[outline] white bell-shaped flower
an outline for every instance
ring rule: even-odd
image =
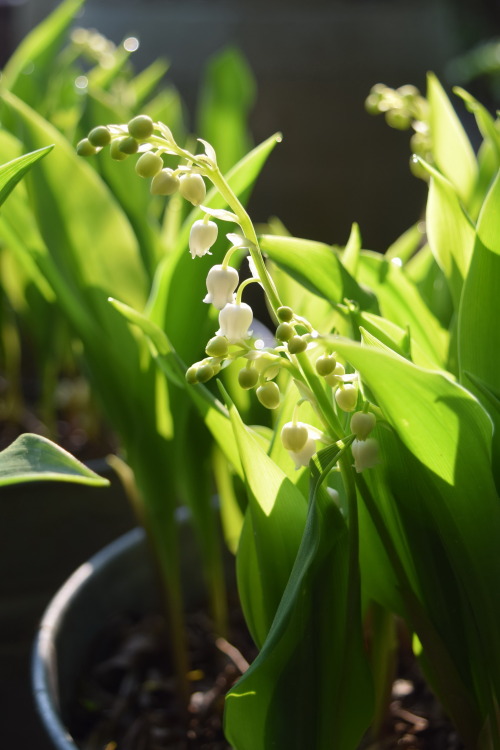
[[[294,462],[296,470],[303,467],[307,467],[311,458],[316,452],[316,442],[313,437],[309,436],[304,446],[298,451],[289,451],[289,453]]]
[[[225,336],[229,343],[236,343],[242,339],[247,338],[250,334],[249,328],[253,319],[253,313],[251,307],[245,303],[229,303],[219,312],[219,322],[220,328],[216,335]]]
[[[373,438],[369,438],[362,441],[354,440],[351,446],[352,454],[354,458],[354,466],[357,473],[375,467],[379,462],[379,449],[378,442]]]
[[[355,435],[358,440],[366,440],[371,431],[373,430],[376,424],[376,418],[374,414],[370,412],[357,411],[352,415],[350,423],[351,430]]]
[[[294,452],[300,452],[304,447],[309,439],[309,435],[307,427],[303,422],[288,422],[283,425],[281,432],[281,439],[285,449]]]
[[[216,222],[199,220],[194,222],[191,228],[189,239],[189,247],[192,258],[197,256],[201,257],[206,254],[210,254],[210,249],[217,239],[218,229]]]
[[[233,294],[239,283],[239,277],[236,269],[229,266],[225,268],[219,263],[211,268],[207,275],[206,284],[208,292],[203,301],[214,305],[218,310],[222,310],[227,304],[233,302]]]

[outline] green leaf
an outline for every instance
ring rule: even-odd
[[[50,72],[55,68],[57,53],[62,45],[66,34],[75,16],[84,4],[84,0],[65,0],[58,5],[54,11],[29,33],[19,45],[2,72],[2,84],[26,103],[34,107],[46,97],[48,83],[50,79]]]
[[[369,251],[363,251],[360,260],[358,275],[358,281],[370,288],[376,296],[380,307],[380,314],[403,329],[409,329],[412,337],[426,353],[441,368],[446,361],[448,351],[449,335],[425,304],[416,287],[406,274],[404,269],[380,255]]]
[[[4,203],[8,196],[17,184],[31,167],[41,158],[42,158],[52,150],[54,146],[47,146],[31,153],[19,157],[7,163],[0,166],[0,206]]]
[[[394,242],[388,248],[384,255],[387,260],[399,259],[403,265],[406,264],[418,249],[424,238],[424,232],[422,222],[418,222],[407,230]]]
[[[269,457],[259,441],[248,427],[244,425],[235,407],[226,396],[232,425],[242,466],[248,497],[248,506],[237,557],[238,590],[248,627],[257,645],[262,645],[267,635],[291,572],[303,532],[307,510],[305,499],[289,479]]]
[[[326,299],[334,307],[346,299],[352,300],[358,303],[362,309],[369,309],[376,312],[377,307],[375,298],[370,292],[360,286],[345,268],[331,247],[322,243],[291,237],[280,237],[273,235],[265,235],[260,238],[261,248],[271,259],[311,292]]]
[[[456,191],[449,181],[433,168],[421,161],[431,176],[426,213],[426,220],[428,239],[432,252],[439,266],[445,275],[454,303],[455,309],[458,309],[464,280],[467,274],[472,252],[475,236],[474,227],[464,213]]]
[[[0,487],[9,485],[35,481],[64,481],[94,486],[108,486],[109,480],[99,476],[92,471],[66,451],[47,439],[38,435],[27,433],[19,437],[8,447],[0,452]]]
[[[477,176],[477,165],[473,149],[463,128],[441,85],[433,74],[429,72],[427,80],[427,95],[430,107],[429,120],[433,156],[438,169],[453,185],[458,194],[466,206],[473,193]]]
[[[460,372],[462,380],[464,371],[468,371],[483,381],[494,391],[499,389],[500,355],[500,327],[498,323],[500,316],[500,297],[499,293],[500,273],[500,217],[498,209],[500,198],[500,172],[487,195],[478,219],[476,239],[468,275],[464,287],[459,313],[458,339]]]
[[[226,736],[236,750],[252,750],[256,747],[284,747],[293,749],[311,748],[323,750],[334,747],[350,750],[356,748],[371,718],[372,706],[372,690],[362,635],[359,594],[349,578],[349,538],[347,528],[340,512],[320,486],[331,465],[331,459],[323,473],[313,464],[309,506],[305,530],[294,566],[267,639],[260,653],[248,670],[226,697],[225,722]]]
[[[347,271],[356,279],[356,274],[358,265],[359,257],[362,245],[362,241],[359,226],[357,223],[353,223],[348,241],[342,253],[341,260],[342,258],[342,264]]]

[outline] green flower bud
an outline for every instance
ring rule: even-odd
[[[268,381],[257,389],[256,393],[259,401],[265,408],[272,409],[278,408],[280,404],[280,391],[278,385],[273,381]]]
[[[131,136],[126,136],[117,140],[119,150],[128,155],[131,155],[137,153],[139,146],[139,144],[137,140]]]
[[[297,354],[302,352],[306,350],[307,346],[307,342],[305,338],[297,335],[293,335],[289,340],[287,346],[288,346],[288,350],[290,354]]]
[[[79,141],[76,147],[76,151],[78,155],[83,156],[90,156],[96,154],[96,149],[93,144],[89,141],[90,140],[86,138]]]
[[[201,175],[197,173],[187,173],[180,177],[179,191],[181,195],[195,206],[202,204],[206,196],[206,187],[203,179]]]
[[[285,449],[297,453],[303,449],[309,438],[309,434],[306,425],[300,422],[295,423],[293,422],[288,422],[283,427],[281,431],[281,437],[283,445]]]
[[[316,371],[320,376],[324,377],[329,375],[333,373],[337,364],[335,357],[332,355],[321,355],[316,361],[315,365]]]
[[[358,395],[357,388],[351,384],[347,384],[340,387],[335,393],[335,399],[339,408],[347,412],[353,411],[356,407]]]
[[[370,412],[357,411],[352,415],[350,423],[351,430],[356,436],[357,440],[364,441],[376,425],[376,418],[374,414]]]
[[[116,139],[111,142],[110,147],[110,152],[111,158],[118,161],[123,160],[127,158],[127,154],[123,152],[120,148],[120,141],[124,139]]]
[[[190,366],[186,372],[185,377],[186,377],[186,381],[190,384],[195,384],[198,382],[197,378],[198,364],[193,364],[195,365]]]
[[[138,115],[128,122],[128,130],[131,136],[139,140],[144,140],[148,138],[153,134],[154,126],[153,120],[148,115]]]
[[[196,374],[198,383],[204,383],[211,379],[214,375],[215,371],[211,364],[207,364],[201,365],[198,369]]]
[[[278,308],[277,313],[278,319],[283,322],[290,322],[294,317],[293,311],[290,307],[286,306],[282,306]]]
[[[239,371],[238,378],[239,386],[246,390],[251,389],[256,386],[259,378],[258,372],[253,368],[245,367]]]
[[[138,175],[144,178],[152,178],[162,170],[163,166],[163,159],[157,154],[149,151],[142,154],[137,161],[135,166],[135,170]]]
[[[174,173],[172,169],[168,168],[164,168],[157,174],[153,178],[151,184],[150,191],[152,195],[170,195],[174,193],[178,190],[180,182],[178,177]]]
[[[215,336],[208,341],[205,351],[208,356],[217,357],[217,358],[226,356],[228,352],[228,343],[226,338],[222,336]]]
[[[391,127],[395,129],[403,130],[407,130],[410,126],[411,121],[409,115],[404,111],[396,109],[386,111],[385,117],[387,124]]]
[[[282,341],[289,341],[295,334],[295,330],[292,325],[286,322],[283,322],[278,325],[276,332],[276,339]]]
[[[88,138],[92,145],[96,147],[104,147],[108,145],[111,141],[111,134],[106,126],[97,126],[90,131]]]
[[[345,373],[345,369],[343,365],[337,362],[336,366],[331,374],[324,377],[325,382],[332,388],[337,386],[343,382],[342,377]]]

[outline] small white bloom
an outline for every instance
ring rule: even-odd
[[[354,411],[357,402],[358,394],[356,386],[349,384],[344,384],[335,393],[335,399],[338,405],[342,410],[347,412]]]
[[[366,440],[371,431],[373,430],[376,424],[376,418],[374,414],[370,412],[357,411],[352,415],[350,423],[351,430],[356,436],[357,440]]]
[[[225,268],[219,263],[211,268],[207,275],[206,284],[208,292],[203,301],[214,305],[218,310],[222,310],[227,304],[233,301],[233,295],[239,281],[238,272],[233,268],[229,266]]]
[[[217,239],[218,229],[217,225],[211,221],[206,222],[202,220],[199,220],[194,222],[191,228],[189,240],[189,247],[192,258],[197,257],[195,256],[201,257],[206,254],[210,254],[210,249]]]
[[[293,452],[300,452],[306,444],[309,438],[308,430],[306,424],[299,422],[288,422],[283,425],[281,432],[281,438],[284,448]]]
[[[216,335],[221,335],[226,337],[229,343],[236,343],[242,339],[247,338],[250,334],[249,328],[252,323],[253,317],[253,313],[251,308],[248,304],[244,303],[239,304],[235,303],[229,303],[219,312],[219,322],[220,328]]]
[[[309,462],[312,457],[316,452],[316,442],[312,437],[308,437],[307,441],[302,449],[298,451],[288,451],[295,464],[295,468],[298,469],[308,466]]]
[[[354,466],[357,473],[359,473],[366,469],[374,468],[379,462],[379,451],[378,442],[373,438],[369,438],[363,441],[354,440],[351,446],[352,454],[354,458]]]
[[[191,172],[185,174],[180,177],[179,187],[179,191],[181,195],[195,206],[202,204],[206,196],[206,187],[202,176],[197,173]]]

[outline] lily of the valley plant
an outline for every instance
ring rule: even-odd
[[[456,92],[475,115],[483,140],[477,156],[440,84],[430,75],[426,100],[411,86],[395,91],[378,85],[372,92],[366,106],[386,113],[390,125],[413,128],[414,170],[429,183],[425,228],[418,222],[382,256],[363,249],[356,225],[344,248],[270,233],[258,236],[246,209],[218,167],[216,152],[203,140],[201,154],[181,148],[166,125],[138,115],[126,125],[101,126],[77,145],[81,154],[95,153],[108,143],[116,157],[139,151],[136,172],[151,181],[151,193],[178,194],[198,208],[187,242],[193,264],[205,262],[207,294],[189,302],[194,309],[206,303],[213,330],[200,359],[186,367],[186,385],[233,472],[246,488],[246,506],[240,512],[227,482],[221,485],[222,519],[237,551],[238,588],[246,620],[261,653],[226,698],[225,728],[228,740],[238,750],[269,748],[355,748],[370,725],[375,735],[381,725],[394,651],[394,616],[404,619],[427,679],[469,749],[500,748],[498,703],[500,696],[500,504],[498,493],[500,394],[500,177],[500,130],[490,114],[466,92]],[[182,364],[164,332],[149,315],[113,302],[149,339],[166,376],[175,379]],[[274,328],[271,337],[263,335],[246,297],[249,284],[261,286]],[[258,401],[271,416],[260,428],[243,422]],[[205,200],[210,183],[221,198],[217,208]],[[247,255],[251,272],[241,281],[241,257]],[[365,638],[367,622],[373,623],[370,639]],[[207,386],[216,377],[219,390]]]

